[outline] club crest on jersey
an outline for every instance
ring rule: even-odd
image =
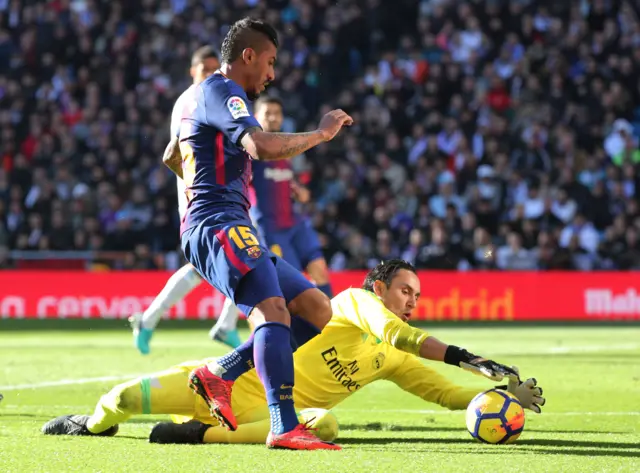
[[[372,364],[373,368],[377,370],[381,368],[382,368],[383,365],[385,360],[385,355],[382,353],[378,353],[374,358],[372,362]]]
[[[258,246],[255,246],[247,248],[247,253],[250,258],[256,259],[260,257],[262,253],[260,248]]]
[[[228,99],[227,106],[233,118],[236,119],[243,117],[247,117],[251,115],[250,114],[246,104],[243,99],[237,96],[235,96]]]

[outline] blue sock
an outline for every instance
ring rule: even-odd
[[[292,430],[299,424],[294,407],[293,397],[294,371],[292,351],[290,342],[291,334],[290,328],[283,324],[272,322],[266,322],[255,329],[254,357],[257,373],[264,387],[271,417],[271,431],[275,434],[282,434]]]
[[[253,355],[254,349],[254,334],[251,334],[248,340],[232,351],[217,360],[216,363],[227,371],[221,375],[222,379],[234,381],[243,374],[254,367]]]
[[[296,348],[303,345],[313,338],[321,333],[321,330],[300,317],[292,314],[291,317],[291,336],[292,340],[297,346]]]
[[[320,290],[326,295],[330,298],[329,299],[333,298],[333,294],[332,291],[331,286],[328,282],[327,284],[317,286],[319,290]]]

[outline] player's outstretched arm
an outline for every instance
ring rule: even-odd
[[[243,147],[252,158],[265,161],[289,159],[314,147],[321,143],[332,140],[343,126],[350,126],[354,120],[342,110],[333,110],[325,115],[322,119],[317,130],[304,133],[273,133],[265,132],[257,127],[252,127],[246,130],[240,141]]]
[[[182,159],[180,150],[179,145],[179,141],[178,137],[173,137],[165,149],[163,156],[163,163],[175,174],[180,178],[183,179],[182,166]]]
[[[430,336],[422,342],[419,353],[422,358],[439,361],[462,368],[475,374],[480,375],[495,381],[500,381],[505,377],[519,381],[519,376],[517,372],[511,368],[507,366],[473,354],[462,348],[452,345],[447,345],[436,338]]]
[[[470,402],[478,393],[478,388],[466,388],[452,383],[442,375],[420,362],[417,358],[401,354],[402,358],[398,360],[396,368],[388,374],[387,379],[397,384],[400,388],[417,396],[429,402],[435,403],[452,410],[461,410],[466,409]],[[506,390],[516,396],[524,408],[540,413],[546,401],[543,395],[543,390],[537,385],[537,381],[532,377],[523,382],[510,378],[508,385],[496,386],[496,389]],[[512,366],[513,370],[519,374],[518,367]]]

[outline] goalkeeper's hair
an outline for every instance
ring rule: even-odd
[[[277,49],[279,46],[277,31],[269,24],[263,21],[246,17],[234,23],[230,28],[222,44],[221,51],[221,58],[223,63],[230,64],[240,57],[244,49],[251,48],[260,52],[265,42],[271,42]]]
[[[390,287],[392,281],[399,270],[407,270],[415,274],[416,270],[412,264],[404,260],[398,259],[392,259],[380,262],[376,267],[369,271],[363,283],[362,288],[363,289],[373,292],[373,288],[375,281],[383,281],[387,287]]]

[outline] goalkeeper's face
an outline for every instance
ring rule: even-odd
[[[382,301],[386,308],[406,322],[411,318],[411,316],[417,305],[417,301],[420,295],[420,281],[416,274],[405,269],[400,269],[394,276],[388,287],[383,281],[376,281],[374,284],[374,291]]]

